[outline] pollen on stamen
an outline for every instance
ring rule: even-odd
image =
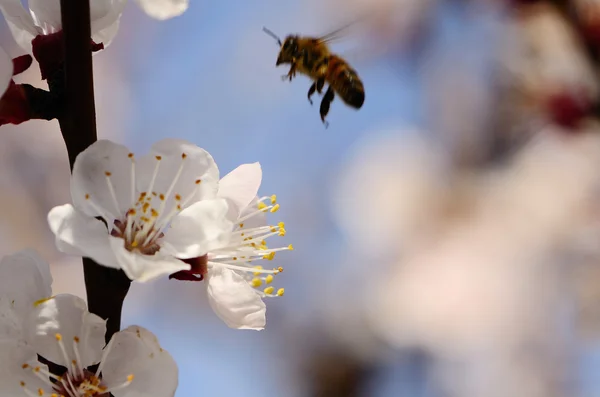
[[[158,155],[154,157],[157,158],[155,159],[159,161],[163,158],[162,157]]]
[[[187,158],[187,154],[186,153],[182,153],[182,157],[181,155],[182,159],[186,159]]]
[[[262,270],[263,268],[263,267],[259,265],[254,267],[254,268],[258,270]],[[259,271],[256,272],[254,272],[255,277],[256,276],[258,276],[263,273]]]
[[[163,195],[162,192],[159,196],[159,199],[162,201],[166,200],[165,199],[164,193]]]
[[[61,341],[62,339],[62,335],[59,333],[57,333],[56,332],[55,337],[57,341]]]
[[[90,199],[90,195],[88,194],[86,194],[85,197],[86,200],[89,200]]]
[[[134,377],[133,373],[132,375],[131,373],[129,376],[128,374],[127,381],[127,382],[131,383],[133,381]]]
[[[262,210],[266,209],[267,205],[263,202],[259,202],[257,205],[258,209],[261,210]]]
[[[276,295],[279,296],[283,296],[285,292],[285,289],[284,288],[280,288],[279,290],[278,288]]]
[[[287,247],[289,251],[290,250],[293,251],[294,249],[293,245],[291,244]]]
[[[197,179],[195,182],[196,185],[198,185],[203,181],[201,179]]]
[[[107,171],[105,171],[105,176],[109,177],[113,174],[111,172]]]
[[[24,381],[20,381],[20,383],[21,387],[25,387],[26,385]]]
[[[29,364],[25,363],[22,365],[22,369],[26,369],[29,368]]]
[[[77,343],[79,343],[80,340],[79,337],[75,336],[74,338],[74,342]]]
[[[39,396],[43,396],[44,394],[44,393],[43,389],[39,388],[38,390],[38,394]]]
[[[128,158],[133,158],[134,156],[134,154],[133,153],[129,153],[128,156]]]
[[[264,293],[269,295],[273,293],[274,291],[274,287],[270,286],[266,288],[263,291]]]
[[[270,284],[273,281],[274,277],[272,274],[269,274],[265,279],[266,284]]]
[[[179,194],[175,194],[175,200],[180,201],[181,199],[181,195]]]
[[[241,228],[245,227],[244,226],[244,223],[240,223],[239,226]]]
[[[277,198],[275,194],[271,195],[270,198],[271,204],[276,204]]]
[[[254,287],[256,288],[261,286],[262,284],[262,280],[258,278],[253,278],[251,282],[252,287]]]
[[[279,204],[275,204],[270,210],[271,213],[274,213],[278,211],[280,207],[280,205]]]

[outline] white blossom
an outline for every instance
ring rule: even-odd
[[[87,311],[85,301],[68,293],[50,297],[52,280],[48,265],[34,251],[26,250],[4,258],[0,262],[0,372],[0,396],[28,396],[101,397],[111,393],[116,397],[135,397],[141,395],[155,397],[172,397],[177,387],[178,379],[178,368],[169,353],[162,349],[154,335],[141,327],[133,326],[114,334],[107,346],[105,342],[106,323],[101,318]],[[66,367],[66,373],[60,374],[51,373],[47,365],[38,361],[38,355],[53,363]],[[98,368],[93,371],[88,367],[99,364]]]
[[[20,0],[0,0],[0,8],[17,43],[27,51],[31,52],[31,42],[37,35],[46,35],[60,31],[62,27],[60,4],[60,0],[28,0],[29,11],[25,9]],[[105,47],[109,45],[117,33],[119,28],[120,17],[128,0],[90,0],[92,39],[97,43],[103,43]],[[134,0],[151,17],[162,20],[181,15],[188,8],[188,0]]]
[[[279,208],[275,196],[258,198],[256,195],[261,182],[262,173],[259,163],[242,165],[220,180],[218,196],[231,200],[237,210],[228,214],[235,222],[235,226],[232,230],[227,245],[211,250],[208,254],[207,290],[209,303],[217,315],[231,328],[261,330],[266,325],[266,308],[262,298],[281,296],[285,293],[283,288],[275,289],[271,284],[275,276],[283,271],[282,267],[264,269],[260,266],[254,266],[255,261],[274,259],[276,252],[293,249],[292,245],[279,248],[269,248],[265,240],[274,236],[284,236],[286,232],[283,222],[273,225],[267,225],[266,212],[275,213]]]
[[[183,140],[165,139],[152,146],[151,153],[137,160],[126,147],[106,140],[97,141],[78,156],[74,165],[71,182],[72,203],[53,208],[48,215],[50,227],[56,236],[57,249],[65,253],[89,257],[104,266],[123,269],[130,279],[144,282],[159,276],[191,269],[189,265],[180,260],[203,256],[212,249],[227,245],[233,224],[227,217],[231,204],[227,199],[217,197],[219,170],[208,152]]]

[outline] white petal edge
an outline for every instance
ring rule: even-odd
[[[123,383],[129,375],[134,375],[133,381],[129,386],[112,392],[115,397],[143,397],[147,396],[158,397],[173,397],[178,385],[178,368],[173,358],[166,350],[162,349],[155,335],[146,329],[138,326],[131,326],[113,335],[110,350],[103,365],[102,378],[109,389]]]
[[[48,222],[51,230],[55,235],[55,241],[58,250],[68,254],[89,257],[98,263],[104,266],[114,268],[118,268],[118,263],[111,249],[108,232],[104,223],[92,217],[85,215],[70,204],[66,204],[52,208],[48,215]]]
[[[116,219],[123,219],[127,211],[133,203],[135,197],[131,198],[131,169],[132,159],[128,157],[131,152],[127,147],[108,140],[97,140],[77,156],[73,169],[71,181],[71,194],[74,206],[81,211],[90,216],[104,216],[110,222]],[[109,180],[114,193],[114,198],[109,186]]]
[[[182,270],[190,270],[191,266],[169,255],[164,254],[160,251],[152,255],[146,255],[136,252],[130,252],[125,248],[123,239],[117,237],[109,236],[110,244],[118,263],[120,267],[130,279],[140,282],[147,282],[160,276],[169,275]]]
[[[166,20],[183,14],[188,8],[189,4],[189,0],[136,0],[136,2],[145,13],[151,17],[160,20]]]
[[[105,345],[106,321],[94,314],[88,312],[86,302],[81,298],[68,294],[60,294],[37,305],[27,320],[24,330],[27,342],[33,347],[38,354],[57,364],[69,367],[71,363],[66,361],[57,339],[59,334],[66,350],[68,360],[75,360],[74,345],[77,344],[82,364],[84,368],[99,362],[102,353],[102,349]],[[75,338],[78,338],[79,342],[75,343]]]
[[[0,47],[0,97],[5,93],[12,79],[13,71],[13,65],[12,60],[2,47]]]
[[[31,40],[41,32],[34,23],[33,19],[29,12],[24,8],[19,0],[0,0],[0,10],[4,16],[15,40],[23,49],[29,53],[32,53],[32,47]]]
[[[28,0],[28,5],[30,9],[33,19],[38,26],[42,28],[44,34],[54,33],[62,29],[60,0]]]
[[[257,195],[262,179],[262,171],[260,163],[254,163],[241,165],[223,177],[219,182],[218,197],[230,199],[235,204],[238,210],[238,216],[252,201]]]
[[[263,330],[266,324],[266,306],[259,294],[239,275],[233,271],[220,266],[215,266],[209,270],[207,281],[207,287],[208,301],[211,307],[218,317],[226,323],[230,328],[240,329]]]
[[[33,308],[34,303],[39,300],[52,296],[52,278],[48,263],[34,250],[30,249],[26,249],[4,257],[0,261],[0,299],[10,300],[12,308],[18,317],[25,318]]]
[[[234,222],[226,218],[231,204],[225,199],[202,200],[196,203],[180,212],[173,220],[170,228],[165,234],[163,245],[165,251],[181,259],[187,259],[204,255],[210,250],[224,247],[229,241]]]

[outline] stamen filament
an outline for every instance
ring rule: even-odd
[[[136,189],[135,168],[135,160],[133,154],[130,154],[129,156],[131,160],[131,167],[130,178],[131,192],[130,190],[131,198],[131,205],[132,209],[135,205],[136,199],[135,191]]]
[[[216,266],[220,266],[234,270],[238,270],[246,272],[266,274],[278,274],[280,270],[271,270],[259,269],[252,267],[248,267],[235,265],[227,263],[219,262],[215,262],[209,261],[208,264],[211,265]]]
[[[102,371],[104,364],[109,353],[112,347],[112,346],[114,338],[113,336],[105,347],[98,367],[95,374],[95,377],[99,377]]]
[[[78,348],[79,339],[76,336],[73,341],[73,347],[76,360],[74,365],[76,368],[78,375],[82,377],[84,376],[84,372],[83,370],[81,358]]]
[[[161,157],[160,156],[156,156],[157,163],[156,164],[153,173],[149,186],[147,190],[147,193],[149,196],[152,192],[155,182],[159,169],[161,161]]]
[[[64,360],[74,373],[75,371],[75,367],[74,367],[72,362],[69,358],[65,348],[64,343],[62,339],[62,335],[60,333],[56,333],[55,337]]]
[[[267,211],[272,208],[274,207],[272,206],[267,206],[265,207],[257,210],[238,219],[237,221],[238,223],[243,222],[248,219],[258,214],[263,213]]]
[[[40,367],[33,367],[31,368],[34,375],[40,379],[49,386],[51,387],[54,385],[53,384],[47,376],[42,372],[42,368]]]
[[[130,385],[132,382],[134,378],[134,376],[135,375],[131,374],[129,376],[128,374],[127,380],[121,384],[110,388],[105,390],[104,393],[113,393],[113,392],[124,388]]]
[[[115,214],[117,215],[121,213],[118,202],[113,185],[111,181],[110,176],[111,174],[107,172],[105,177],[106,179],[107,184],[113,203],[115,207]]]

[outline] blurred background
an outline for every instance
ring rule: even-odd
[[[465,0],[258,0],[244,2],[193,0],[185,15],[162,23],[151,19],[131,3],[126,7],[118,36],[106,50],[94,56],[98,135],[125,144],[140,155],[162,137],[184,137],[212,153],[223,175],[242,163],[260,161],[263,167],[262,195],[277,194],[281,208],[272,222],[285,221],[288,232],[282,245],[293,243],[296,250],[277,256],[285,271],[279,280],[287,295],[268,301],[267,328],[261,332],[230,330],[208,308],[203,284],[161,280],[148,284],[134,284],[125,303],[123,326],[138,324],[153,330],[181,368],[177,397],[208,395],[258,397],[268,396],[535,397],[600,397],[600,133],[598,99],[600,32],[600,2],[596,0],[553,1]],[[68,160],[56,122],[35,121],[2,128],[0,151],[0,252],[7,254],[25,247],[35,247],[51,262],[55,291],[85,296],[80,260],[57,253],[45,217],[51,207],[70,201]],[[290,83],[279,78],[288,69],[274,67],[278,48],[261,30],[264,25],[279,34],[322,35],[368,13],[333,48],[357,70],[365,85],[366,103],[358,112],[334,100],[325,130],[318,113],[319,96],[312,107],[305,97],[311,81],[301,75]],[[2,21],[0,43],[12,57],[22,54]],[[16,79],[45,87],[36,64]]]

